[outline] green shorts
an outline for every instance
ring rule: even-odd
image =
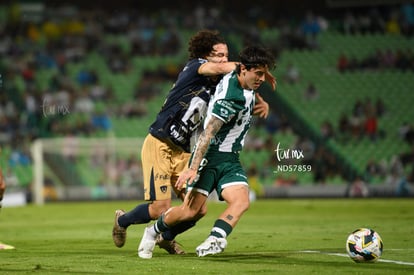
[[[233,153],[215,152],[206,155],[201,164],[199,170],[199,176],[198,180],[187,186],[188,191],[192,189],[208,196],[215,188],[220,200],[223,200],[221,193],[224,188],[236,185],[248,185],[247,177],[245,172],[241,165],[238,154]]]

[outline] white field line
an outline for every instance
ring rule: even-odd
[[[305,250],[303,251],[297,251],[300,253],[308,253],[323,254],[327,255],[345,257],[349,257],[348,254],[344,253],[332,253],[320,251],[309,250]],[[406,265],[414,266],[414,262],[407,262],[390,260],[382,259],[378,259],[378,262],[393,263],[395,264]],[[413,250],[411,249],[386,249],[389,250]]]

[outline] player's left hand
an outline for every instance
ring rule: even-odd
[[[269,105],[261,96],[257,91],[256,94],[256,102],[253,109],[253,114],[256,115],[257,115],[262,118],[267,118],[267,117],[269,113]]]
[[[189,184],[188,185],[192,184],[198,175],[197,171],[193,169],[189,168],[188,169],[181,173],[176,183],[175,182],[175,187],[179,190],[185,186],[185,184]]]

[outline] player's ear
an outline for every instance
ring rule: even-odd
[[[245,65],[241,63],[238,65],[238,73],[239,75],[247,70]]]

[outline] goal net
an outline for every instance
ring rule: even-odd
[[[110,199],[143,199],[142,168],[140,155],[143,138],[118,138],[114,137],[96,138],[85,138],[69,136],[61,138],[39,139],[33,142],[31,147],[33,162],[33,178],[32,199],[35,204],[42,204],[48,201],[70,201]]]

